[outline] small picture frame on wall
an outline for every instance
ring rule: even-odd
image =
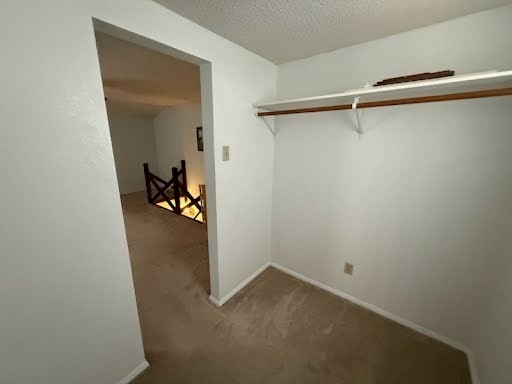
[[[204,151],[203,131],[203,127],[198,127],[197,126],[196,131],[197,147],[198,151]]]

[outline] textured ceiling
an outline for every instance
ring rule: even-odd
[[[107,107],[109,112],[136,115],[154,116],[164,109],[174,105],[200,102],[200,75],[198,66],[117,38],[97,32],[96,37],[99,58],[105,95],[107,99]]]
[[[306,57],[428,25],[465,15],[511,3],[512,0],[258,0],[155,0],[159,3],[214,32],[276,63],[282,63]]]

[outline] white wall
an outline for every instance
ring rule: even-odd
[[[509,6],[483,12],[427,27],[396,35],[305,59],[278,66],[278,93],[280,98],[308,96],[337,92],[348,89],[360,88],[368,82],[372,84],[379,80],[405,74],[449,69],[453,69],[459,74],[493,70],[503,70],[510,69],[511,56],[508,43],[510,19],[512,11],[512,7]],[[305,68],[313,70],[304,77]]]
[[[273,232],[273,260],[286,267],[420,325],[462,344],[472,346],[474,331],[480,320],[477,311],[486,302],[488,289],[507,236],[505,223],[510,215],[509,202],[512,191],[512,154],[509,148],[512,141],[512,101],[510,97],[364,110],[363,116],[364,135],[360,138],[354,131],[354,115],[350,112],[335,112],[279,117],[275,149]],[[512,68],[509,32],[512,10],[510,6],[279,66],[278,71],[278,91],[281,97],[309,96],[362,86],[366,83],[392,76],[429,71],[452,69],[459,73]],[[343,274],[343,264],[346,260],[355,263],[355,273],[352,278]]]
[[[510,365],[510,354],[512,350],[512,333],[510,328],[512,323],[512,240],[511,242],[508,251],[501,263],[496,265],[496,274],[494,278],[492,290],[490,292],[487,305],[482,308],[482,321],[475,333],[476,340],[474,349],[478,363],[480,377],[483,384],[487,383],[496,384],[508,384],[512,375]]]
[[[180,161],[185,160],[186,164],[188,188],[193,196],[199,195],[199,184],[205,184],[204,152],[197,151],[196,127],[202,126],[201,106],[198,104],[192,104],[188,105],[181,105],[166,109],[159,114],[154,120],[154,130],[156,142],[158,175],[167,180],[172,177],[172,167],[181,168]]]
[[[157,165],[155,138],[153,124],[153,119],[150,117],[144,117],[114,114],[109,113],[108,118],[119,190],[121,194],[136,192],[145,190],[145,180],[143,170],[143,163],[148,162],[151,168]]]
[[[51,2],[3,0],[1,4],[0,42],[3,51],[0,69],[2,89],[0,104],[0,173],[8,178],[4,189],[0,201],[0,383],[36,383],[115,384],[145,360],[143,350],[114,164],[91,17],[95,17],[202,58],[212,63],[201,67],[202,79],[212,78],[202,94],[208,149],[204,154],[211,160],[207,175],[212,210],[209,231],[212,292],[219,299],[260,267],[269,255],[270,238],[273,138],[263,123],[255,117],[250,104],[274,95],[276,70],[272,64],[165,9],[150,0],[55,0]],[[222,144],[232,144],[232,161],[223,164],[220,159]]]

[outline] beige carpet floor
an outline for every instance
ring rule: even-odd
[[[202,225],[147,204],[143,193],[123,195],[122,200],[145,350],[150,367],[133,382],[137,384],[228,383],[293,383],[386,384],[466,384],[471,382],[467,360],[464,354],[274,269],[269,268],[220,309],[208,301],[209,275],[206,230]]]

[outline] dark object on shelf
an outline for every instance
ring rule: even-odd
[[[385,79],[374,84],[375,87],[380,86],[395,84],[411,82],[416,81],[427,80],[454,76],[456,72],[449,70],[437,72],[431,72],[416,74],[411,75]]]

